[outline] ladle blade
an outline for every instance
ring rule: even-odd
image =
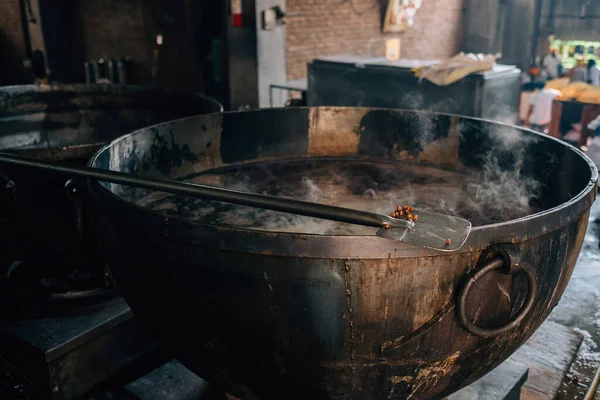
[[[443,251],[455,251],[460,249],[465,243],[471,231],[472,225],[469,221],[458,217],[415,209],[414,214],[418,215],[419,219],[412,228],[407,228],[400,226],[394,226],[390,224],[390,229],[381,228],[377,232],[378,235],[384,238],[401,241],[413,245]]]

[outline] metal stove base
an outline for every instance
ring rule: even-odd
[[[44,398],[59,400],[70,400],[80,396],[126,367],[141,356],[148,353],[157,347],[156,342],[148,336],[122,298],[117,297],[85,308],[75,313],[70,309],[69,314],[5,322],[0,325],[0,355],[32,381]]]

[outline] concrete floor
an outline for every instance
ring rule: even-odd
[[[600,251],[599,247],[600,227],[600,201],[596,201],[592,208],[589,226],[580,256],[569,284],[559,304],[552,313],[549,319],[574,329],[584,335],[584,340],[578,356],[569,374],[567,383],[569,387],[564,392],[564,398],[574,400],[582,397],[589,385],[594,373],[600,364]]]

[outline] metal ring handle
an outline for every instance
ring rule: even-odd
[[[519,311],[508,323],[503,326],[491,329],[487,329],[479,327],[469,320],[467,316],[466,307],[469,295],[475,283],[489,273],[507,267],[504,258],[496,258],[485,265],[471,277],[461,291],[458,298],[458,309],[459,319],[462,324],[471,334],[485,338],[493,337],[507,332],[513,329],[520,324],[531,310],[537,297],[538,287],[537,277],[534,268],[526,263],[519,263],[508,269],[508,274],[513,274],[519,271],[523,271],[528,280],[528,293],[526,301]]]

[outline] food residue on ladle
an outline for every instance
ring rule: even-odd
[[[405,207],[397,206],[395,211],[391,214],[392,217],[398,219],[403,216],[406,216],[406,219],[410,221],[415,222],[418,220],[418,215],[414,214],[414,215],[410,213],[414,212],[414,208],[411,206],[405,206],[407,205],[403,206]]]
[[[418,220],[418,215],[410,213],[414,212],[414,208],[410,206],[403,206],[405,207],[397,206],[395,211],[392,212],[391,217],[398,219],[401,217],[405,216],[407,220],[413,222],[412,226],[414,227],[414,222]],[[383,227],[386,229],[390,229],[390,223],[383,223]],[[409,227],[410,231],[413,229]]]
[[[451,239],[446,239],[446,245],[450,245],[451,243]]]

